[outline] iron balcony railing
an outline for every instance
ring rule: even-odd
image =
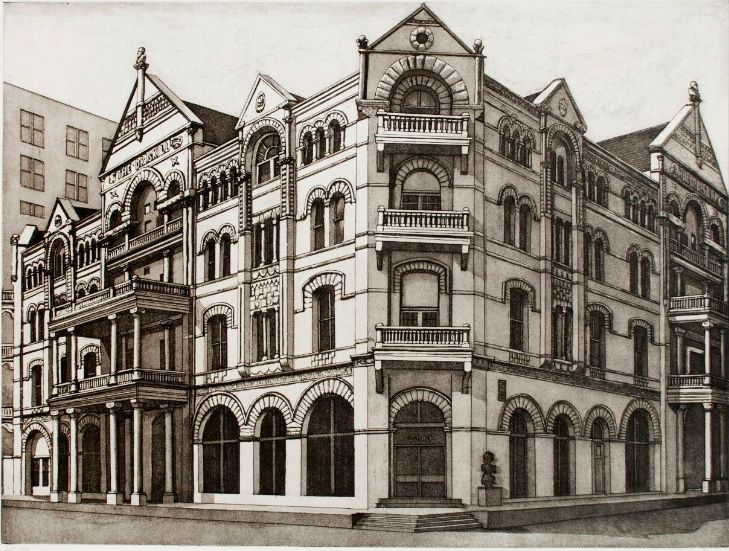
[[[722,264],[712,259],[707,257],[699,251],[695,250],[688,246],[680,243],[679,241],[671,240],[670,245],[670,252],[677,254],[690,262],[707,270],[710,272],[721,276],[723,272]]]
[[[461,211],[429,211],[423,210],[389,209],[378,207],[378,229],[418,229],[449,230],[468,231],[470,211],[466,208]]]
[[[182,227],[182,218],[178,218],[143,234],[133,239],[129,240],[128,244],[124,243],[110,248],[108,252],[109,260],[124,253],[149,244],[164,236],[180,231]]]
[[[696,311],[698,312],[715,313],[724,316],[729,316],[729,303],[705,294],[703,295],[697,295],[670,297],[669,310],[671,313]]]
[[[668,381],[669,387],[677,388],[694,387],[706,387],[715,388],[724,391],[729,391],[729,382],[725,379],[711,375],[699,374],[685,374],[681,375],[670,375]]]
[[[128,294],[139,291],[186,297],[190,297],[190,288],[186,285],[139,278],[134,278],[84,297],[73,302],[69,302],[58,306],[54,309],[55,316],[59,316],[85,309],[114,297],[122,296]]]
[[[468,114],[456,115],[436,115],[426,114],[392,113],[378,111],[378,134],[416,134],[449,135],[456,137],[468,138],[468,124],[469,118]]]
[[[385,326],[377,325],[376,330],[376,340],[378,346],[401,346],[414,345],[428,347],[453,347],[466,348],[470,346],[470,326],[456,327],[425,327]]]

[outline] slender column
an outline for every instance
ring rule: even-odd
[[[685,360],[684,337],[687,330],[680,328],[676,328],[675,331],[677,347],[676,349],[677,359],[677,374],[685,374],[686,371],[685,366]]]
[[[269,317],[267,311],[262,311],[261,314],[263,334],[263,349],[264,355],[266,359],[271,359],[270,348],[270,342],[269,344],[270,336]]]
[[[713,324],[707,321],[702,323],[705,332],[704,347],[704,353],[705,373],[706,377],[711,375],[711,331]]]
[[[720,336],[720,355],[721,377],[727,379],[728,375],[727,375],[729,368],[727,364],[726,349],[726,329],[722,328],[719,332]]]
[[[117,363],[118,359],[118,326],[116,316],[116,314],[112,314],[108,316],[110,323],[110,373],[109,384],[116,384],[117,381],[116,377],[116,373],[118,369]]]
[[[109,410],[109,456],[110,478],[109,492],[107,494],[107,504],[114,505],[119,505],[123,503],[123,494],[118,491],[118,447],[117,424],[117,416],[118,406],[115,402],[110,402],[105,405]]]
[[[133,308],[130,312],[133,318],[133,365],[132,367],[134,371],[133,378],[140,378],[139,370],[141,369],[141,313],[137,308]]]
[[[59,492],[59,478],[60,462],[59,457],[60,425],[60,411],[51,411],[52,425],[52,447],[51,485],[50,500],[52,502],[59,502],[63,501],[61,492]]]
[[[684,431],[685,415],[687,407],[686,405],[679,405],[677,412],[676,445],[677,463],[677,492],[682,494],[685,490],[684,457],[684,447],[685,443],[684,438]]]
[[[146,502],[146,497],[142,487],[142,404],[137,400],[132,400],[131,402],[133,409],[133,492],[131,496],[131,505],[144,505]]]
[[[163,503],[173,503],[176,499],[173,487],[173,451],[174,447],[173,436],[173,410],[168,406],[164,406],[165,426],[165,489],[163,497]]]
[[[163,253],[163,282],[170,282],[170,260],[171,256],[169,250],[165,250]]]
[[[682,276],[683,268],[677,266],[674,270],[676,274],[676,296],[683,296],[683,281]]]
[[[70,444],[69,448],[70,458],[70,469],[69,484],[68,503],[77,503],[81,501],[81,493],[78,486],[78,418],[76,409],[71,408],[66,411],[70,418]]]
[[[57,350],[57,341],[55,332],[49,333],[48,352],[48,368],[50,372],[49,379],[50,377],[50,384],[49,386],[51,393],[46,396],[57,395],[57,386],[60,382],[60,375],[58,371]]]
[[[712,454],[713,450],[712,435],[712,419],[713,403],[704,403],[705,419],[704,423],[705,427],[705,460],[705,474],[702,486],[702,492],[707,493],[712,492],[713,476]]]
[[[124,281],[129,281],[131,278],[131,270],[129,265],[124,265],[123,268],[124,277]],[[127,243],[127,250],[128,248],[128,241]],[[126,235],[128,236],[128,232]]]
[[[124,443],[125,449],[124,454],[125,462],[124,466],[125,470],[125,484],[124,493],[125,497],[131,497],[132,491],[132,419],[128,416],[124,418],[125,427],[124,430]]]
[[[73,392],[77,391],[78,385],[77,347],[77,336],[75,333],[75,327],[71,327],[67,328],[68,334],[67,338],[69,343],[68,349],[67,360],[69,364],[71,372],[71,391]]]
[[[165,352],[164,365],[164,369],[168,371],[171,369],[171,357],[170,357],[173,352],[171,349],[171,326],[167,324],[163,328],[164,340],[164,348]]]
[[[273,242],[273,249],[272,253],[273,263],[278,263],[278,241],[280,237],[279,234],[279,226],[277,218],[273,218],[271,227],[273,235],[272,244]]]
[[[54,379],[55,375],[54,370],[54,342],[48,334],[48,342],[45,347],[44,352],[46,356],[44,361],[45,365],[44,374],[44,390],[43,395],[45,400],[47,400],[51,397],[54,387]],[[50,322],[50,309],[47,309],[44,314]],[[44,324],[45,320],[41,319],[40,323]]]

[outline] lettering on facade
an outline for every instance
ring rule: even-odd
[[[691,151],[693,151],[700,158],[718,170],[718,163],[711,147],[708,143],[702,140],[700,142],[700,152],[696,153],[696,134],[684,125],[680,125],[674,134],[677,141]]]
[[[183,140],[181,136],[174,136],[152,148],[140,155],[111,173],[105,179],[106,185],[112,185],[137,171],[141,168],[148,165],[169,152],[178,149],[182,144]]]
[[[682,184],[690,190],[699,194],[709,202],[718,208],[725,211],[727,208],[727,201],[721,194],[709,185],[675,162],[668,161],[669,166],[666,171],[673,179]]]

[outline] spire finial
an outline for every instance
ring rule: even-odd
[[[137,54],[136,61],[133,67],[137,70],[145,70],[148,68],[148,64],[146,62],[146,49],[141,45],[138,49]]]
[[[689,99],[690,103],[697,104],[701,102],[701,97],[699,91],[698,83],[695,81],[691,81],[689,88]]]

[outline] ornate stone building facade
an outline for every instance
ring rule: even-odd
[[[306,99],[291,93],[266,74],[258,76],[237,119],[182,100],[148,69],[143,49],[135,65],[138,77],[101,174],[103,208],[87,217],[60,200],[45,231],[26,230],[14,240],[18,261],[15,269],[16,337],[13,475],[8,493],[48,494],[53,501],[105,496],[109,503],[159,501],[358,508],[426,502],[433,505],[477,503],[482,455],[491,450],[499,467],[495,480],[508,498],[727,490],[727,194],[701,118],[698,88],[670,123],[596,144],[586,136],[586,123],[563,78],[523,98],[485,74],[483,44],[467,45],[424,5],[373,43],[359,37],[360,70]]]

